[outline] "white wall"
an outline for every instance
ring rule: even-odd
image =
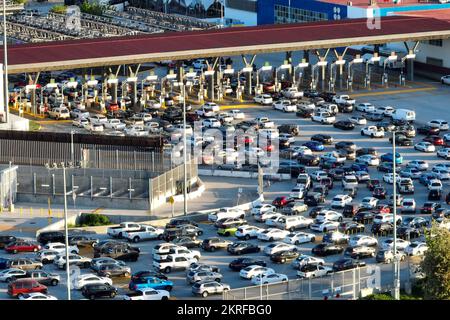
[[[426,63],[427,56],[429,57],[443,60],[443,67],[450,68],[450,39],[445,39],[447,40],[443,40],[443,45],[442,47],[431,45],[426,41],[420,43],[418,47],[418,51],[416,56],[416,60],[420,62]]]

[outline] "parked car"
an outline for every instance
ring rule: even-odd
[[[114,298],[117,294],[117,289],[111,285],[109,284],[88,284],[90,285],[85,285],[82,290],[82,295],[87,298],[91,300],[93,300],[100,297],[105,297]]]

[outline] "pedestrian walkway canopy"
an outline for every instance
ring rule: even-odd
[[[426,17],[410,17],[394,16],[381,18],[380,28],[372,28],[377,25],[368,24],[368,19],[357,19],[337,21],[326,21],[296,24],[269,25],[252,27],[241,27],[216,30],[180,32],[110,38],[88,39],[17,45],[9,47],[9,73],[15,73],[60,70],[152,62],[164,60],[177,60],[207,57],[227,56],[313,49],[344,47],[353,45],[380,44],[392,42],[413,41],[450,38],[450,22]]]

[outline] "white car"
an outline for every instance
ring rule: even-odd
[[[430,126],[430,127],[437,128],[442,131],[445,131],[449,129],[449,125],[447,121],[446,120],[438,119],[433,119],[426,124]]]
[[[42,250],[48,250],[57,251],[59,254],[64,253],[65,255],[65,249],[66,247],[64,243],[56,242],[54,243],[48,243],[42,247]],[[79,252],[79,250],[77,246],[69,246],[68,251],[73,254],[78,254]]]
[[[370,180],[371,178],[368,172],[364,171],[357,171],[355,174],[356,177],[359,183],[366,182]]]
[[[369,103],[358,103],[360,104],[356,105],[356,110],[368,113],[376,111],[375,110],[375,106],[373,104]]]
[[[284,282],[288,281],[288,277],[286,275],[277,273],[272,273],[274,274],[260,274],[256,275],[251,278],[251,282],[255,285],[267,284],[272,283]]]
[[[345,188],[357,188],[358,186],[358,181],[355,175],[346,175],[342,180],[342,186]]]
[[[346,161],[347,159],[345,156],[341,155],[336,152],[328,152],[326,153],[321,155],[320,158],[324,161],[329,161],[333,162],[342,163]]]
[[[272,269],[267,267],[263,267],[258,265],[252,265],[247,267],[240,270],[240,277],[246,279],[250,279],[255,276],[261,274],[272,274],[276,272]]]
[[[286,133],[282,133],[278,135],[280,140],[285,140],[291,143],[294,143],[295,141],[295,137],[293,135]]]
[[[108,122],[108,120],[106,116],[98,114],[94,115],[92,115],[89,119],[89,120],[91,124],[102,124],[102,125]]]
[[[353,117],[349,117],[348,120],[349,121],[354,124],[357,125],[366,125],[367,123],[367,119],[363,117],[359,116],[351,116]]]
[[[21,269],[14,268],[10,268],[8,269],[2,270],[0,273],[0,281],[3,282],[11,282],[15,280],[17,278],[23,277],[26,273],[26,271]]]
[[[258,240],[267,241],[283,240],[289,233],[289,231],[275,228],[272,228],[265,230],[258,234],[257,238]]]
[[[262,94],[260,95],[256,95],[254,98],[254,102],[264,105],[269,105],[273,103],[273,98],[268,94]]]
[[[312,150],[305,146],[293,146],[289,149],[300,154],[301,155],[312,155]]]
[[[287,88],[282,91],[283,96],[284,96],[287,98],[299,98],[303,97],[303,93],[302,91],[298,91],[298,89],[294,87],[290,87],[292,88]]]
[[[435,152],[436,150],[435,146],[432,143],[428,142],[420,142],[414,145],[414,149],[419,151],[426,152]]]
[[[385,116],[391,116],[392,114],[395,110],[396,109],[390,106],[383,106],[381,107],[377,107],[375,111],[373,111],[377,114],[381,114]]]
[[[36,259],[40,261],[44,264],[48,263],[53,262],[56,257],[61,253],[60,251],[50,250],[42,250],[36,253]]]
[[[124,123],[119,119],[108,119],[108,121],[103,124],[106,129],[123,130],[126,128],[126,124]]]
[[[416,208],[416,203],[414,199],[412,198],[404,198],[401,203],[401,212],[403,213],[410,212],[414,212],[415,214]]]
[[[89,124],[89,120],[85,118],[78,117],[73,120],[72,121],[72,125],[77,127],[80,128],[84,128],[88,126]]]
[[[75,254],[69,254],[69,265],[73,264],[74,263],[80,264],[82,263],[86,265],[87,266],[89,266],[92,259]],[[66,258],[65,254],[60,254],[55,258],[53,263],[60,269],[64,269],[66,264]]]
[[[361,207],[364,208],[369,209],[373,209],[377,206],[379,199],[373,197],[367,196],[369,197],[364,197],[361,202]]]
[[[258,134],[260,138],[261,137],[267,138],[271,140],[273,139],[277,139],[279,137],[279,133],[277,129],[269,128],[266,128],[258,130]]]
[[[217,119],[223,123],[229,123],[233,121],[234,119],[234,118],[230,113],[226,112],[221,112],[217,115]]]
[[[394,180],[394,174],[392,173],[387,173],[383,175],[383,181],[390,184],[393,184]],[[395,176],[396,181],[397,181],[401,178],[399,174],[396,173]]]
[[[425,242],[415,241],[414,241],[404,249],[404,252],[409,256],[420,256],[424,254],[428,249],[428,247],[426,243]]]
[[[450,148],[442,148],[437,151],[437,156],[445,159],[448,160],[450,159]]]
[[[375,238],[370,236],[362,235],[358,235],[351,237],[349,240],[349,246],[377,246],[378,244],[378,240]]]
[[[444,84],[449,84],[450,86],[450,75],[446,75],[446,76],[441,77],[441,83]]]
[[[368,127],[364,127],[361,131],[361,135],[364,136],[369,136],[373,138],[383,138],[385,134],[385,133],[383,128],[379,128],[376,126],[366,126]]]
[[[248,240],[252,238],[257,238],[258,234],[264,230],[255,226],[249,225],[245,225],[243,226],[239,226],[237,229],[235,233],[235,237],[239,239],[243,239]]]
[[[256,221],[260,222],[264,222],[264,223],[269,219],[274,219],[275,217],[279,217],[280,213],[278,212],[271,211],[267,211],[267,212],[262,213],[254,216]]]
[[[81,275],[80,275],[73,281],[73,285],[75,289],[80,290],[85,286],[87,285],[94,284],[107,284],[112,285],[112,282],[113,283],[111,279],[107,277],[101,277],[94,274],[83,274]]]
[[[450,178],[450,172],[446,169],[433,168],[432,171],[432,172],[436,174],[438,179],[441,180],[449,180]]]
[[[421,171],[424,171],[428,169],[429,167],[429,163],[423,160],[411,160],[413,161],[409,161],[406,166],[410,168],[415,168]]]
[[[70,116],[75,119],[80,118],[89,118],[90,115],[89,112],[87,112],[77,108],[70,110]]]
[[[339,222],[335,221],[331,221],[323,220],[323,221],[311,224],[310,227],[310,229],[315,231],[322,232],[326,232],[334,230],[337,230],[340,224]]]
[[[146,288],[144,289],[139,289],[128,295],[124,295],[119,297],[117,297],[123,300],[145,300],[149,301],[156,300],[166,300],[170,298],[170,294],[168,291],[164,290],[157,290],[150,288]]]
[[[216,222],[218,220],[225,218],[244,218],[245,216],[245,211],[241,209],[235,208],[222,208],[219,210],[208,214],[208,220],[212,222]]]
[[[393,250],[394,240],[393,238],[391,238],[384,240],[381,244],[381,248],[385,250]],[[410,242],[399,238],[397,238],[397,250],[403,250],[408,246],[410,245]]]
[[[445,170],[450,172],[450,163],[439,163],[435,165],[434,165],[432,169],[432,170],[434,169]]]
[[[307,278],[305,279],[312,278],[317,278],[321,277],[326,276],[333,272],[332,268],[317,264],[309,264],[300,268],[298,272],[297,271],[297,276],[301,278]]]
[[[133,126],[124,129],[125,134],[131,136],[147,136],[149,131],[145,130],[144,126],[137,125],[133,125]]]
[[[368,155],[363,155],[356,158],[355,161],[355,162],[365,164],[369,166],[377,166],[381,163],[380,162],[379,158],[373,155],[367,154]]]
[[[428,190],[442,190],[442,188],[443,186],[441,181],[437,179],[433,179],[429,181],[427,186]]]
[[[291,264],[293,268],[298,269],[305,265],[315,264],[318,265],[324,265],[325,263],[324,259],[311,256],[303,254],[302,254],[296,258]]]
[[[323,124],[333,124],[336,120],[335,116],[332,115],[328,112],[316,112],[318,113],[314,113],[311,118],[313,122],[314,121],[319,122]]]
[[[318,213],[316,217],[316,222],[329,221],[337,221],[342,222],[343,218],[343,215],[340,213],[335,211],[329,210],[325,210],[318,212]]]
[[[214,118],[206,118],[208,119],[204,119],[202,123],[205,128],[219,128],[221,125],[220,121]]]
[[[386,223],[393,223],[394,221],[394,215],[389,213],[384,213],[386,214],[379,214],[375,215],[374,220],[373,218],[373,223],[377,224]],[[397,215],[397,224],[401,222],[402,221],[402,217],[399,215]]]
[[[277,213],[279,212],[275,213],[274,214],[271,218],[266,219],[265,223],[266,225],[271,227],[275,227],[276,225],[277,220],[282,217],[286,217],[281,213]]]
[[[281,242],[276,242],[265,246],[263,250],[264,254],[269,255],[269,256],[274,254],[278,252],[290,250],[294,251],[298,251],[298,248],[294,245]]]
[[[88,124],[85,128],[91,132],[102,132],[104,131],[104,127],[103,124],[95,123],[96,124],[90,123],[92,124]]]
[[[283,241],[286,243],[291,244],[295,244],[295,245],[312,242],[315,242],[316,236],[316,235],[312,233],[299,232],[295,232],[287,235]]]
[[[296,112],[297,110],[297,108],[295,104],[292,104],[290,100],[281,100],[272,104],[273,108],[273,109],[280,110],[284,112]]]
[[[313,172],[311,175],[311,179],[316,180],[314,181],[319,181],[324,178],[328,178],[329,176],[327,172],[325,171],[320,170]]]
[[[237,109],[234,109],[228,112],[233,116],[233,118],[236,120],[241,120],[245,119],[245,115],[244,112],[241,111]]]
[[[276,207],[270,204],[257,204],[259,205],[255,205],[251,210],[251,215],[255,215],[260,214],[267,212],[272,212],[276,210]]]
[[[348,195],[339,194],[334,197],[331,202],[331,207],[334,208],[344,208],[347,204],[351,203],[353,199]]]
[[[19,295],[19,300],[57,300],[59,299],[54,296],[37,292],[32,292],[34,293],[28,293]]]
[[[303,199],[307,192],[306,188],[302,185],[298,186],[297,186],[292,189],[289,195],[291,198],[298,199]]]

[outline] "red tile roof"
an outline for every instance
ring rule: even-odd
[[[450,9],[440,9],[436,10],[425,10],[411,11],[395,13],[398,15],[406,16],[423,17],[433,18],[450,22]]]

